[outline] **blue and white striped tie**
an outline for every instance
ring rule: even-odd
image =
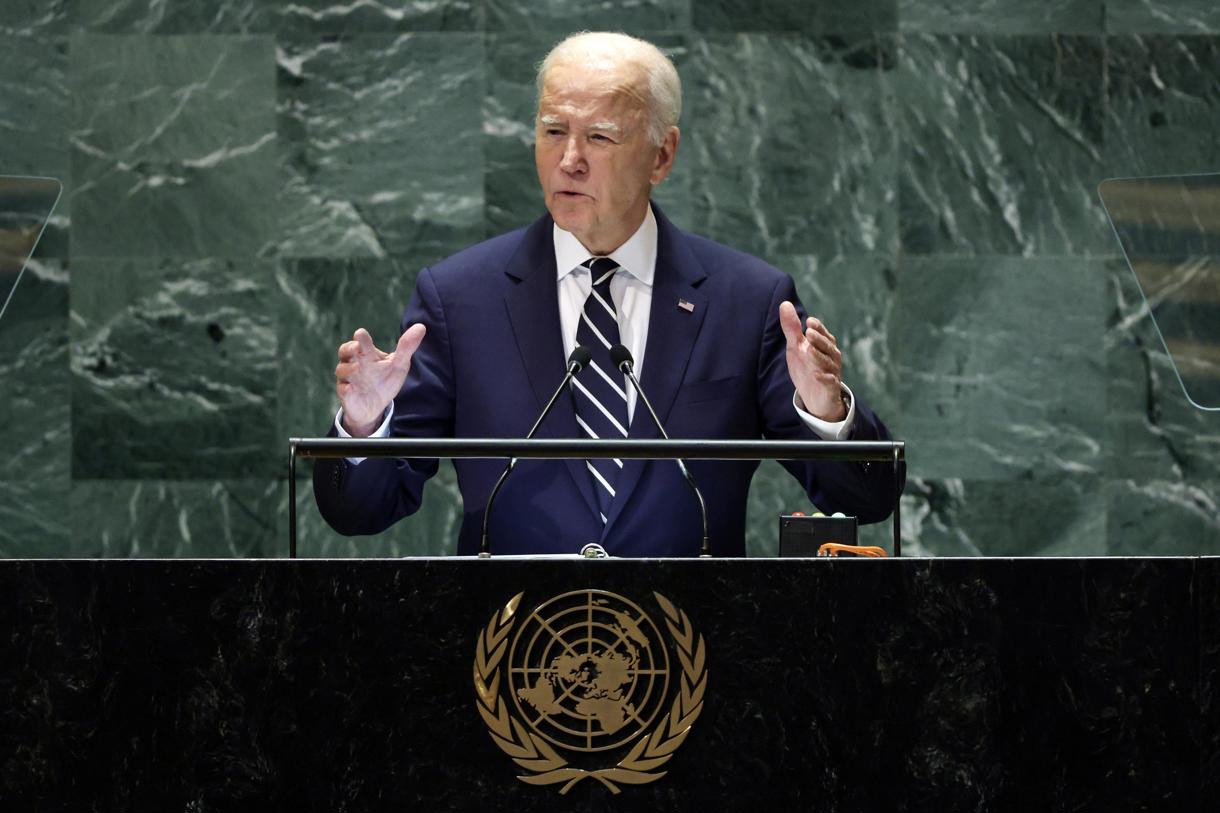
[[[610,294],[610,282],[620,267],[612,259],[601,257],[588,260],[583,265],[591,270],[593,282],[591,293],[585,303],[576,335],[577,344],[587,347],[591,351],[592,361],[572,383],[577,421],[582,430],[589,438],[627,438],[628,412],[624,375],[613,366],[609,350],[621,341],[615,307]],[[585,460],[591,474],[603,525],[606,521],[618,478],[623,466],[622,460],[605,458]]]

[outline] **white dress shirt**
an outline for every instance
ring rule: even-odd
[[[633,354],[636,378],[642,378],[646,355],[647,338],[657,254],[658,226],[650,206],[643,223],[625,243],[609,255],[622,269],[610,282],[610,291],[618,317],[621,343]],[[580,316],[592,287],[591,271],[581,265],[592,256],[576,237],[554,225],[553,236],[557,273],[559,315],[565,358],[575,349]],[[838,440],[847,437],[854,422],[855,404],[849,388],[844,383],[843,388],[849,414],[840,422],[822,421],[806,411],[795,392],[792,405],[804,423],[823,440]],[[388,437],[394,408],[392,401],[380,426],[370,437]],[[634,414],[637,397],[634,388],[627,386],[628,421]],[[342,426],[342,408],[334,419],[339,437],[351,437]],[[358,463],[365,458],[347,458],[352,463]]]

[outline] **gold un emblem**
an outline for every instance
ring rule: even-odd
[[[478,638],[473,670],[478,709],[496,745],[526,772],[517,778],[532,785],[559,785],[563,795],[583,779],[593,778],[617,795],[620,784],[645,784],[664,777],[663,767],[685,739],[702,709],[707,680],[704,637],[695,635],[687,615],[659,593],[654,593],[679,669],[671,687],[670,651],[660,629],[641,607],[623,596],[600,590],[581,590],[555,596],[522,618],[517,613],[524,593],[519,593],[494,615]]]

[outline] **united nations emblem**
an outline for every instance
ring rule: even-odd
[[[659,769],[672,758],[701,712],[707,683],[706,648],[702,636],[696,636],[686,614],[657,592],[653,596],[664,617],[664,627],[680,670],[671,670],[671,653],[664,634],[643,608],[626,598],[600,589],[564,593],[541,604],[521,620],[517,612],[524,593],[518,593],[492,618],[477,640],[474,668],[477,707],[496,745],[526,772],[517,778],[532,785],[559,785],[563,795],[584,778],[595,779],[617,795],[620,784],[643,784],[659,780],[667,772]]]

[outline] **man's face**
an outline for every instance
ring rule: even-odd
[[[546,205],[557,226],[572,233],[592,254],[608,254],[623,244],[643,222],[652,186],[664,179],[671,169],[678,140],[678,130],[672,127],[660,147],[649,142],[645,102],[636,89],[642,86],[638,72],[628,65],[609,70],[561,63],[551,67],[545,79],[536,125],[536,165]]]

